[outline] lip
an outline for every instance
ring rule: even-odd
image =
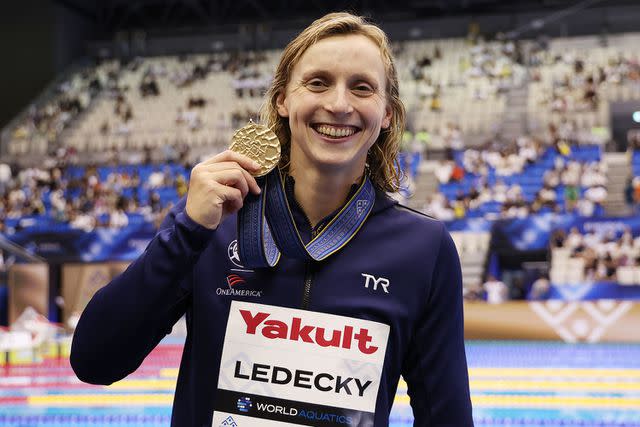
[[[344,142],[352,138],[356,135],[360,133],[362,129],[357,126],[345,124],[336,124],[324,122],[319,122],[317,123],[313,123],[309,126],[314,133],[320,138],[325,141],[329,143],[339,143]],[[323,125],[330,126],[338,128],[350,128],[356,130],[353,134],[339,138],[329,137],[317,131],[316,127]]]
[[[355,136],[359,134],[360,132],[359,130],[354,133],[354,134],[347,136],[338,138],[330,137],[327,136],[319,132],[312,128],[311,128],[314,133],[321,139],[326,142],[332,144],[338,144],[343,143],[350,140]]]

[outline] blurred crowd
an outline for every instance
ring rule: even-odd
[[[127,226],[131,217],[135,216],[158,225],[176,200],[187,194],[190,164],[139,165],[131,167],[103,166],[108,169],[107,176],[99,174],[97,165],[80,166],[67,164],[66,159],[51,158],[41,167],[21,168],[4,163],[0,164],[0,232],[11,234],[24,228],[38,224],[38,218],[48,218],[58,223],[89,232],[99,227],[119,228]],[[161,197],[162,189],[174,189],[168,193],[176,197]],[[142,180],[139,171],[143,167],[149,171]]]
[[[637,58],[620,53],[609,58],[606,64],[602,65],[595,64],[586,57],[567,52],[560,54],[555,54],[545,49],[537,49],[531,57],[531,63],[534,67],[532,77],[534,81],[539,81],[541,77],[540,67],[548,67],[565,71],[554,77],[550,91],[543,97],[540,106],[544,108],[549,108],[554,112],[563,113],[581,111],[596,110],[603,99],[601,92],[608,85],[616,84],[617,85],[629,82],[640,84],[640,63]]]
[[[466,185],[460,185],[455,198],[447,197],[441,192],[437,192],[431,196],[424,206],[424,212],[441,220],[448,220],[464,218],[471,212],[488,203],[495,203],[499,205],[499,218],[522,217],[542,211],[578,213],[582,216],[591,216],[602,211],[607,197],[607,187],[606,166],[603,161],[579,161],[572,158],[572,147],[577,147],[564,140],[552,140],[546,144],[535,137],[521,136],[511,145],[495,139],[477,148],[467,148],[462,154],[460,161],[456,161],[453,154],[449,155],[447,160],[440,161],[434,172],[439,184],[460,183],[468,182]],[[532,197],[524,193],[521,183],[517,182],[506,183],[509,177],[518,176],[523,181],[527,183],[526,168],[535,166],[548,149],[552,149],[556,156],[552,166],[545,170],[540,183],[532,183],[538,189]]]
[[[602,281],[615,281],[618,267],[640,265],[640,236],[633,236],[631,229],[626,229],[618,238],[613,230],[602,233],[595,232],[581,233],[575,226],[567,234],[562,230],[555,231],[550,243],[552,249],[563,248],[570,250],[570,257],[584,260],[584,277],[587,282]]]

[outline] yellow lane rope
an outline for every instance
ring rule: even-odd
[[[625,379],[636,378],[640,378],[640,369],[595,369],[573,368],[470,368],[469,373],[470,377],[533,377],[537,378],[544,377],[550,377],[587,378],[591,379],[600,378],[621,378]]]
[[[84,406],[162,406],[171,405],[173,401],[173,393],[167,394],[79,394],[57,395],[31,396],[27,398],[27,404],[35,406],[40,406],[40,405],[57,407],[62,406],[69,406],[73,407]]]
[[[472,396],[471,400],[474,407],[493,407],[516,408],[566,408],[564,407],[591,409],[640,409],[640,398],[612,397],[584,397],[562,396]],[[394,401],[395,404],[404,405],[409,405],[409,397],[406,395],[398,395]]]
[[[510,380],[470,380],[470,388],[475,391],[482,390],[488,390],[495,391],[499,390],[508,391],[533,391],[537,390],[544,391],[551,391],[555,390],[562,391],[609,392],[613,392],[640,391],[640,382],[615,382],[593,381],[548,381],[544,380],[534,381]]]

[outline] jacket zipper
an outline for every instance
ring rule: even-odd
[[[310,297],[311,289],[313,281],[314,273],[314,261],[306,261],[305,270],[304,284],[302,300],[302,309],[307,310],[309,306],[310,302]],[[311,240],[316,237],[317,233],[317,229],[312,229],[311,234]]]
[[[313,281],[314,273],[314,261],[305,261],[305,269],[303,291],[301,306],[302,309],[307,310],[309,306],[310,302],[311,289]],[[299,210],[302,212],[307,225],[308,225],[311,230],[311,241],[318,235],[319,230],[313,227],[307,215],[294,197],[293,200]],[[321,227],[316,227],[319,228],[321,231]]]

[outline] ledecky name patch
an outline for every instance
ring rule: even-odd
[[[381,323],[341,316],[245,302],[232,301],[225,337],[212,426],[236,426],[241,427],[302,425],[325,426],[350,426],[373,425],[376,402],[389,334],[389,326]]]

